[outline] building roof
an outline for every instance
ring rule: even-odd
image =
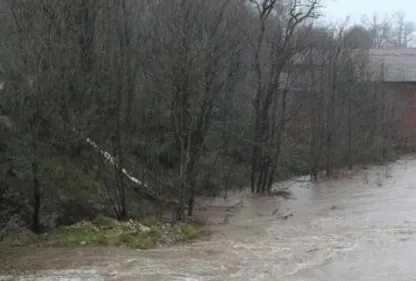
[[[369,53],[369,69],[372,74],[370,80],[374,81],[377,80],[384,76],[384,81],[391,82],[416,82],[416,48],[393,48],[389,49],[370,49],[368,55]]]

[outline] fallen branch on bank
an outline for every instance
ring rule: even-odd
[[[143,182],[134,176],[130,173],[123,167],[121,167],[121,171],[127,178],[133,184],[132,189],[136,192],[142,195],[146,199],[150,201],[156,202],[160,202],[165,204],[177,206],[180,203],[174,199],[167,199],[160,196],[155,193],[148,184]],[[94,150],[98,152],[112,165],[117,168],[119,168],[116,160],[110,153],[99,147],[99,145],[88,136],[85,140],[86,143],[91,146]],[[75,133],[76,131],[74,128],[73,130]]]

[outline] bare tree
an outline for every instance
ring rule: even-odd
[[[382,19],[378,14],[373,14],[372,17],[364,16],[362,20],[363,26],[365,26],[370,33],[372,40],[372,46],[376,48],[384,48],[389,47],[406,48],[414,44],[415,27],[415,23],[411,21],[406,20],[405,16],[403,12],[397,12],[391,15],[386,14]]]
[[[254,132],[254,142],[252,158],[251,192],[263,192],[270,191],[275,175],[283,137],[286,128],[287,92],[282,84],[282,75],[288,63],[298,51],[295,36],[298,27],[309,19],[315,17],[319,2],[313,0],[306,3],[296,1],[285,4],[277,1],[252,1],[258,12],[258,21],[260,30],[256,39],[254,54],[254,61],[257,84],[255,97],[253,103],[255,113]],[[270,34],[266,37],[268,25]]]
[[[371,34],[365,27],[358,25],[352,27],[347,31],[346,32],[344,36],[344,44],[346,48],[359,49],[368,49],[372,47],[372,41]]]
[[[237,18],[232,12],[238,6],[232,1],[182,1],[176,5],[168,2],[164,3],[156,3],[151,6],[151,11],[155,11],[153,30],[150,41],[153,47],[149,54],[156,64],[154,69],[147,69],[149,77],[154,77],[155,79],[146,81],[154,88],[156,79],[161,73],[168,79],[159,88],[164,87],[173,94],[167,98],[171,101],[169,111],[171,116],[173,130],[171,134],[175,141],[179,156],[178,170],[178,180],[180,205],[179,218],[183,220],[184,208],[188,204],[188,215],[192,215],[194,200],[196,193],[196,180],[198,172],[198,162],[204,151],[206,136],[211,126],[214,112],[221,106],[220,101],[227,92],[229,75],[233,70],[230,66],[235,55],[241,49],[238,29],[236,23]],[[232,30],[237,31],[233,35]]]
[[[0,51],[1,115],[9,115],[18,129],[15,137],[0,141],[0,150],[16,146],[20,155],[2,159],[20,168],[30,181],[30,190],[19,198],[30,199],[30,219],[33,229],[38,232],[42,229],[42,213],[47,202],[44,196],[59,197],[56,181],[51,180],[52,169],[50,161],[74,163],[85,178],[100,182],[100,190],[106,197],[106,207],[117,219],[125,219],[133,213],[129,207],[133,200],[155,202],[159,218],[164,208],[172,208],[181,220],[193,214],[196,197],[204,191],[217,194],[222,190],[251,183],[251,192],[270,193],[274,181],[309,172],[316,180],[322,172],[331,177],[339,168],[374,159],[376,154],[385,161],[397,142],[394,119],[400,109],[385,84],[368,79],[368,51],[369,47],[410,46],[413,33],[412,25],[399,15],[397,22],[376,17],[346,31],[344,27],[315,25],[320,5],[320,0],[211,0],[111,1],[85,0],[68,1],[46,0],[40,1],[10,1],[7,10],[11,16],[2,19]],[[0,195],[4,198],[13,192],[2,189]],[[132,200],[133,191],[140,195]]]
[[[56,34],[51,22],[47,21],[40,21],[39,18],[48,18],[50,14],[51,5],[40,6],[34,3],[20,3],[12,6],[12,13],[14,16],[16,37],[17,49],[9,49],[10,53],[11,65],[15,67],[10,69],[8,74],[14,76],[14,82],[20,81],[21,85],[10,85],[5,91],[12,92],[20,92],[20,98],[10,100],[12,106],[11,111],[18,115],[23,123],[28,136],[28,144],[30,148],[30,156],[29,160],[30,166],[32,186],[32,230],[38,234],[41,230],[41,219],[42,197],[44,190],[41,177],[42,171],[42,158],[46,156],[42,148],[42,135],[48,134],[48,130],[43,126],[55,117],[57,107],[52,93],[58,85],[53,81],[57,78],[57,74],[54,70],[55,62],[53,59],[55,55],[54,48],[54,41],[49,39]],[[43,32],[49,28],[49,33]]]
[[[368,29],[371,34],[372,41],[372,45],[376,48],[382,48],[391,45],[391,32],[392,32],[390,20],[386,14],[381,20],[379,15],[373,14],[371,17],[365,16],[362,19],[363,25]]]
[[[416,29],[415,23],[410,21],[406,21],[404,12],[398,12],[394,14],[394,16],[395,22],[393,26],[394,26],[392,34],[392,42],[395,47],[401,48],[405,48],[414,43],[414,37]]]

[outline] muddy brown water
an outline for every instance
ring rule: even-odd
[[[376,167],[352,173],[346,173],[340,178],[311,183],[305,177],[279,184],[291,188],[297,200],[289,200],[253,196],[248,193],[231,194],[228,199],[202,200],[207,209],[199,214],[211,222],[212,236],[184,245],[146,251],[109,248],[45,249],[0,249],[0,258],[9,260],[26,272],[16,280],[89,280],[204,281],[241,281],[284,280],[289,281],[314,280],[349,281],[392,280],[403,281],[416,279],[416,157],[407,157],[388,166]],[[227,208],[239,202],[234,208]]]

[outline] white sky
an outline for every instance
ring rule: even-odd
[[[376,12],[382,16],[386,13],[392,14],[399,11],[403,11],[405,14],[405,19],[407,20],[416,22],[416,0],[324,0],[326,6],[323,10],[326,19],[339,21],[343,22],[347,16],[351,16],[350,23],[356,22],[360,22],[362,14],[371,15]]]

